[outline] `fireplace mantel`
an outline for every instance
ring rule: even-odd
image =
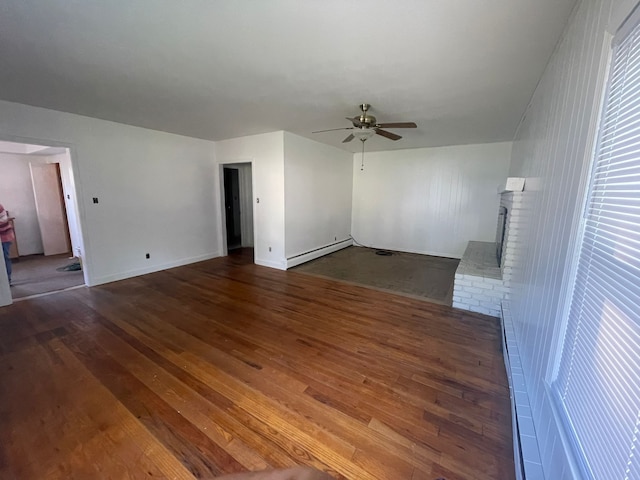
[[[501,185],[498,189],[498,193],[500,194],[514,192],[520,192],[524,191],[525,185],[525,177],[508,177],[505,183]]]

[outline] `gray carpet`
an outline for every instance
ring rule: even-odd
[[[447,258],[400,252],[395,252],[390,256],[381,256],[376,254],[376,249],[351,246],[294,268],[293,271],[330,278],[420,298],[439,304],[451,305],[455,272],[459,263],[458,259]]]
[[[56,291],[84,284],[83,271],[58,271],[58,269],[75,262],[70,258],[70,254],[48,256],[40,255],[33,255],[22,257],[13,262],[12,284],[11,291],[13,299],[23,298],[28,296]]]

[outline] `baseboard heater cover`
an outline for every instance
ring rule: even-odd
[[[538,442],[530,408],[529,397],[527,390],[512,319],[511,309],[509,301],[503,301],[501,311],[502,340],[504,361],[509,384],[512,416],[514,457],[516,480],[544,480],[545,477],[538,446]]]
[[[286,258],[286,267],[287,269],[315,259],[353,245],[353,240],[349,238],[344,240],[343,240],[321,247],[296,255]]]

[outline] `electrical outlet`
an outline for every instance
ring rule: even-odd
[[[146,253],[145,257],[146,259],[150,259],[150,254],[148,253]]]
[[[334,241],[337,241],[337,237],[338,236],[334,237]]]
[[[98,197],[93,197],[93,202],[94,204],[98,204],[99,202]]]
[[[272,248],[270,245],[268,248],[269,252],[273,251],[272,250]]]

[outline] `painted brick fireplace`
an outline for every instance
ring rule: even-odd
[[[499,266],[496,249],[496,242],[485,242],[473,241],[469,242],[455,275],[453,301],[453,307],[498,317],[500,316],[502,301],[510,299],[510,292],[513,285],[513,273],[514,257],[520,237],[522,206],[522,191],[504,191],[500,196],[500,203],[501,211],[506,208],[506,218],[504,222],[504,232],[502,246],[501,262]]]

